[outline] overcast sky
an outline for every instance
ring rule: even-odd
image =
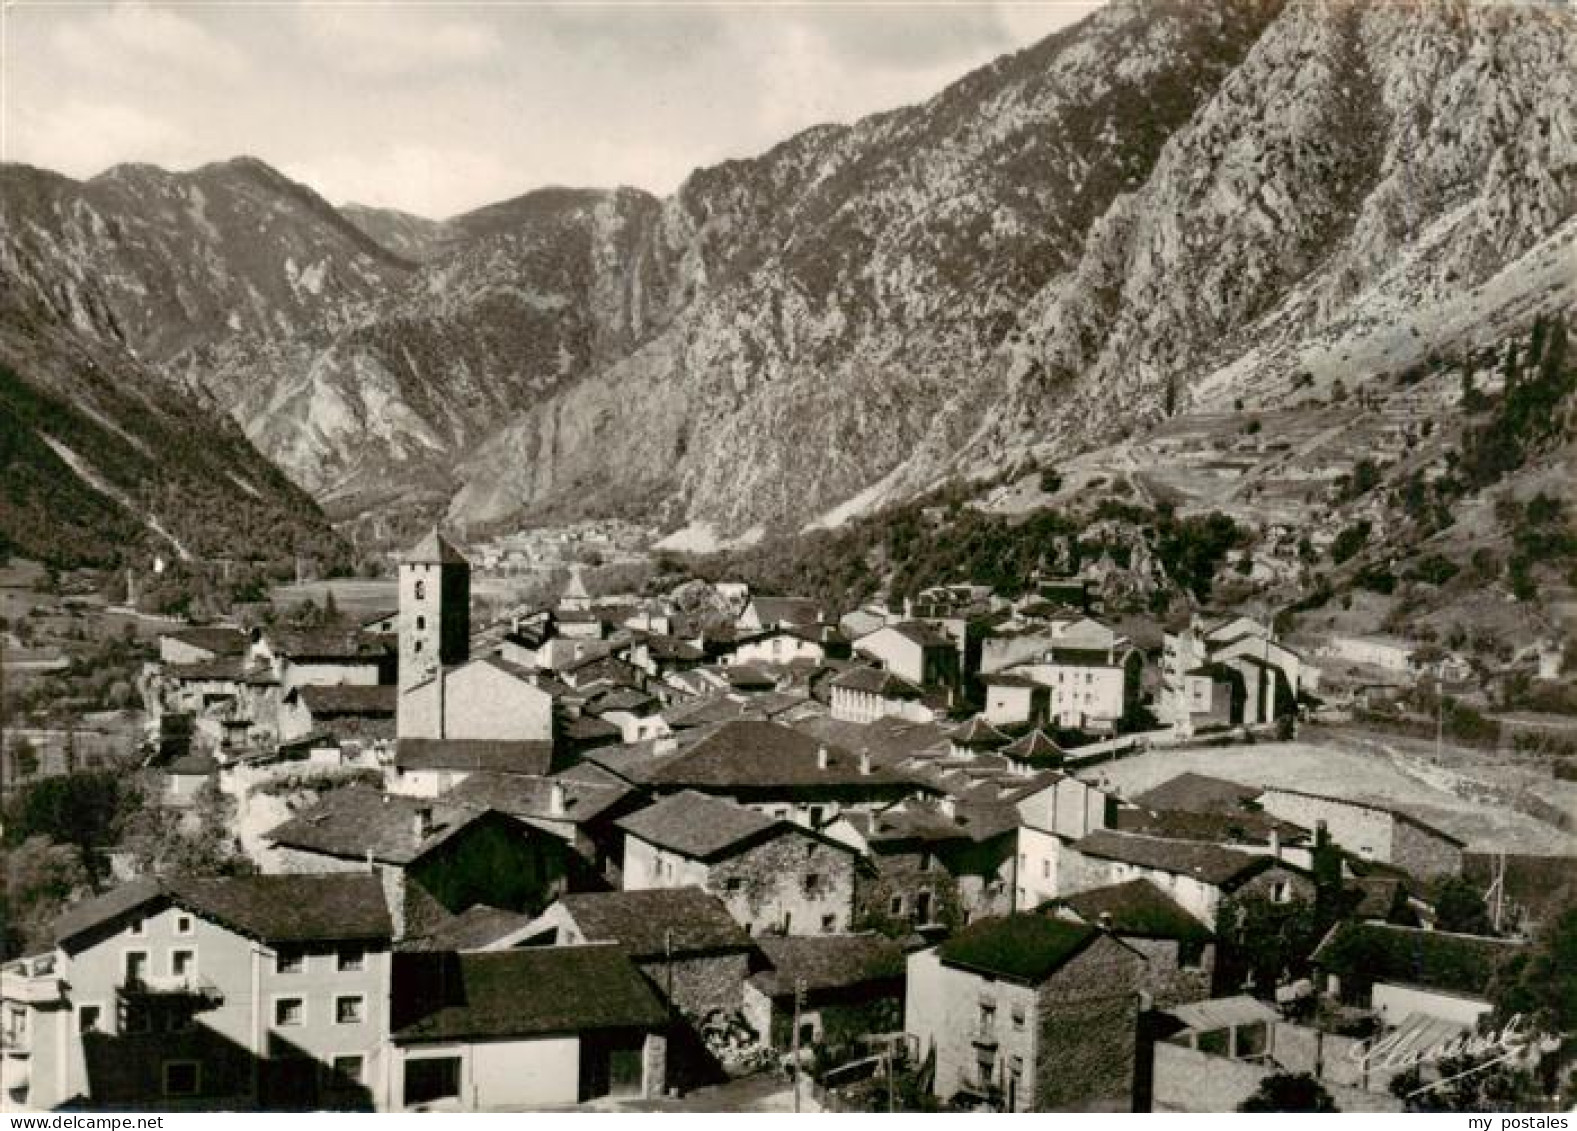
[[[954,4],[530,4],[300,3],[240,4],[63,3],[58,0],[0,0],[5,5],[0,156],[84,178],[125,160],[183,169],[243,153],[259,156],[338,202],[359,201],[442,217],[547,184],[634,185],[666,194],[695,166],[762,151],[799,129],[924,99],[977,65],[1033,42],[1098,7],[1096,0]]]

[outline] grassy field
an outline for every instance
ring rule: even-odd
[[[1185,772],[1196,772],[1252,785],[1276,785],[1398,807],[1467,841],[1470,850],[1577,855],[1577,837],[1516,808],[1518,797],[1535,797],[1568,813],[1577,813],[1577,785],[1556,781],[1536,758],[1447,747],[1436,762],[1432,744],[1346,730],[1319,732],[1294,742],[1155,752],[1092,768],[1079,776],[1106,783],[1130,797]]]

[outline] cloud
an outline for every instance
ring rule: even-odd
[[[238,77],[250,71],[250,60],[239,47],[175,11],[136,2],[117,4],[106,9],[78,15],[56,27],[51,42],[61,63],[83,74],[148,79],[177,73]]]
[[[367,78],[390,78],[443,73],[489,60],[502,54],[503,45],[496,29],[474,20],[454,18],[443,13],[443,9],[423,9],[398,5],[376,6],[304,3],[296,10],[298,31],[305,44],[334,69]]]
[[[471,147],[418,144],[401,144],[364,151],[338,151],[318,157],[277,162],[286,175],[309,185],[337,204],[358,203],[370,206],[395,208],[431,218],[446,218],[484,202],[508,198],[524,192],[535,183],[524,170],[499,151]]]
[[[78,177],[91,176],[118,162],[139,161],[170,165],[186,164],[191,158],[191,139],[184,131],[168,121],[123,103],[68,101],[35,113],[16,112],[7,123],[7,149],[32,163]]]

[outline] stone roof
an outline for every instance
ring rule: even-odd
[[[972,748],[996,749],[1007,745],[1011,742],[1009,737],[994,726],[981,715],[976,715],[952,731],[949,735],[950,740],[956,745]]]
[[[894,992],[900,992],[905,975],[905,958],[902,946],[894,940],[878,934],[860,934],[777,937],[763,936],[756,943],[772,967],[750,978],[751,984],[769,997],[792,996],[797,981],[810,993],[892,982]]]
[[[938,955],[944,964],[1032,985],[1043,982],[1102,935],[1092,927],[1038,914],[1015,914],[978,920],[940,945]]]
[[[1242,811],[1245,805],[1253,802],[1263,790],[1231,781],[1191,772],[1184,772],[1135,797],[1135,802],[1151,809],[1196,812],[1236,813]]]
[[[393,685],[307,685],[295,689],[301,701],[314,716],[339,715],[352,715],[382,717],[395,715],[399,688]]]
[[[434,528],[417,545],[403,555],[401,561],[407,564],[449,564],[470,565],[469,560]]]
[[[557,821],[579,824],[592,820],[631,794],[634,790],[626,784],[596,783],[582,780],[534,775],[498,773],[485,771],[471,774],[442,795],[446,803],[500,811],[524,819]],[[552,812],[552,798],[555,785],[563,790],[564,812]]]
[[[1313,962],[1325,971],[1365,982],[1393,982],[1427,989],[1482,998],[1500,963],[1523,950],[1522,944],[1508,940],[1376,923],[1343,922],[1335,925],[1313,954]]]
[[[873,765],[865,772],[856,753],[818,740],[800,730],[775,722],[737,719],[700,733],[683,749],[669,757],[657,759],[646,771],[645,780],[651,784],[708,789],[805,787],[894,784],[903,780]],[[819,764],[823,749],[826,755],[826,766]]]
[[[912,642],[924,648],[941,648],[954,649],[956,645],[952,638],[919,621],[908,621],[888,626]]]
[[[718,898],[697,886],[675,888],[566,894],[558,900],[588,942],[617,942],[630,956],[637,959],[750,949],[753,943]]]
[[[249,640],[248,634],[239,628],[216,626],[193,626],[165,632],[161,635],[210,652],[217,656],[239,656],[247,651]]]
[[[389,793],[362,787],[350,787],[329,791],[316,803],[265,834],[265,839],[280,846],[348,859],[365,859],[370,855],[373,860],[398,865],[411,863],[484,815],[471,807]],[[425,809],[429,814],[426,835],[418,835],[418,813]]]
[[[294,660],[317,661],[334,660],[345,661],[354,660],[371,662],[389,654],[389,646],[382,637],[365,634],[357,628],[317,628],[303,629],[269,630],[267,639],[273,652]]]
[[[1279,820],[1266,814],[1249,810],[1234,812],[1193,812],[1178,810],[1154,810],[1144,807],[1126,807],[1117,809],[1115,826],[1119,831],[1163,838],[1220,844],[1270,844],[1273,835],[1288,844],[1305,841],[1309,836],[1308,830],[1291,822]]]
[[[544,775],[551,771],[554,751],[552,741],[530,740],[478,740],[401,738],[397,743],[395,765],[401,771],[437,770],[472,771],[513,774]]]
[[[647,807],[619,820],[617,824],[629,834],[647,842],[696,859],[709,859],[772,831],[779,823],[751,809],[694,791],[684,791],[664,798]]]
[[[260,875],[205,879],[183,878],[145,878],[119,887],[104,895],[77,903],[55,921],[56,940],[69,951],[72,942],[142,907],[163,902],[180,906],[236,932],[270,943],[345,940],[388,940],[394,931],[380,879],[369,872],[293,875]]]
[[[1037,729],[1023,735],[1000,750],[1001,754],[1016,761],[1034,763],[1038,762],[1059,763],[1066,757],[1066,751],[1042,731]]]
[[[1207,843],[1135,835],[1108,830],[1096,830],[1074,844],[1073,848],[1084,855],[1126,863],[1171,874],[1188,876],[1214,886],[1225,886],[1267,869],[1277,862],[1267,856],[1258,856]]]
[[[869,666],[862,665],[845,671],[831,682],[831,687],[857,692],[872,694],[885,698],[914,699],[921,698],[925,692],[919,687],[889,671]]]
[[[1091,926],[1108,925],[1114,933],[1134,937],[1203,941],[1213,937],[1209,929],[1147,879],[1140,878],[1122,883],[1076,893],[1056,900],[1054,904],[1070,909]]]
[[[480,904],[476,904],[436,925],[424,935],[405,937],[398,948],[405,951],[454,951],[479,950],[528,925],[533,917],[523,913]]]
[[[609,944],[563,947],[532,947],[497,951],[400,955],[396,957],[393,995],[398,1015],[390,1019],[395,1043],[494,1040],[621,1029],[659,1029],[668,1023],[669,1011],[620,947]]]
[[[762,597],[754,597],[751,602],[756,608],[758,618],[763,625],[769,627],[778,624],[791,624],[802,625],[819,623],[820,611],[818,603],[812,599],[789,597]]]

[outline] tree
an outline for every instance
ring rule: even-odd
[[[1264,1077],[1258,1089],[1238,1106],[1238,1112],[1338,1113],[1339,1109],[1330,1095],[1319,1081],[1307,1073],[1277,1073]]]
[[[1458,876],[1449,876],[1442,879],[1436,887],[1434,898],[1436,914],[1436,927],[1441,930],[1480,935],[1495,935],[1496,932],[1482,893],[1470,881]]]
[[[19,844],[33,837],[42,836],[57,844],[70,845],[80,849],[84,861],[96,860],[96,851],[117,841],[120,827],[125,817],[140,805],[140,797],[134,788],[128,788],[119,775],[107,772],[77,772],[48,778],[24,786],[8,808],[4,838],[8,844]]]
[[[0,957],[9,958],[47,945],[51,942],[53,921],[71,900],[89,893],[91,879],[79,850],[72,846],[57,844],[46,837],[34,835],[6,851],[4,884],[0,886]]]
[[[1224,898],[1218,912],[1218,938],[1222,945],[1222,967],[1234,976],[1240,973],[1261,993],[1267,992],[1288,977],[1297,977],[1306,971],[1308,960],[1330,923],[1330,917],[1324,909],[1300,897],[1278,904],[1259,892]]]
[[[1367,542],[1372,528],[1369,520],[1362,520],[1357,523],[1344,529],[1338,534],[1331,547],[1332,560],[1337,564],[1344,563],[1358,553]]]

